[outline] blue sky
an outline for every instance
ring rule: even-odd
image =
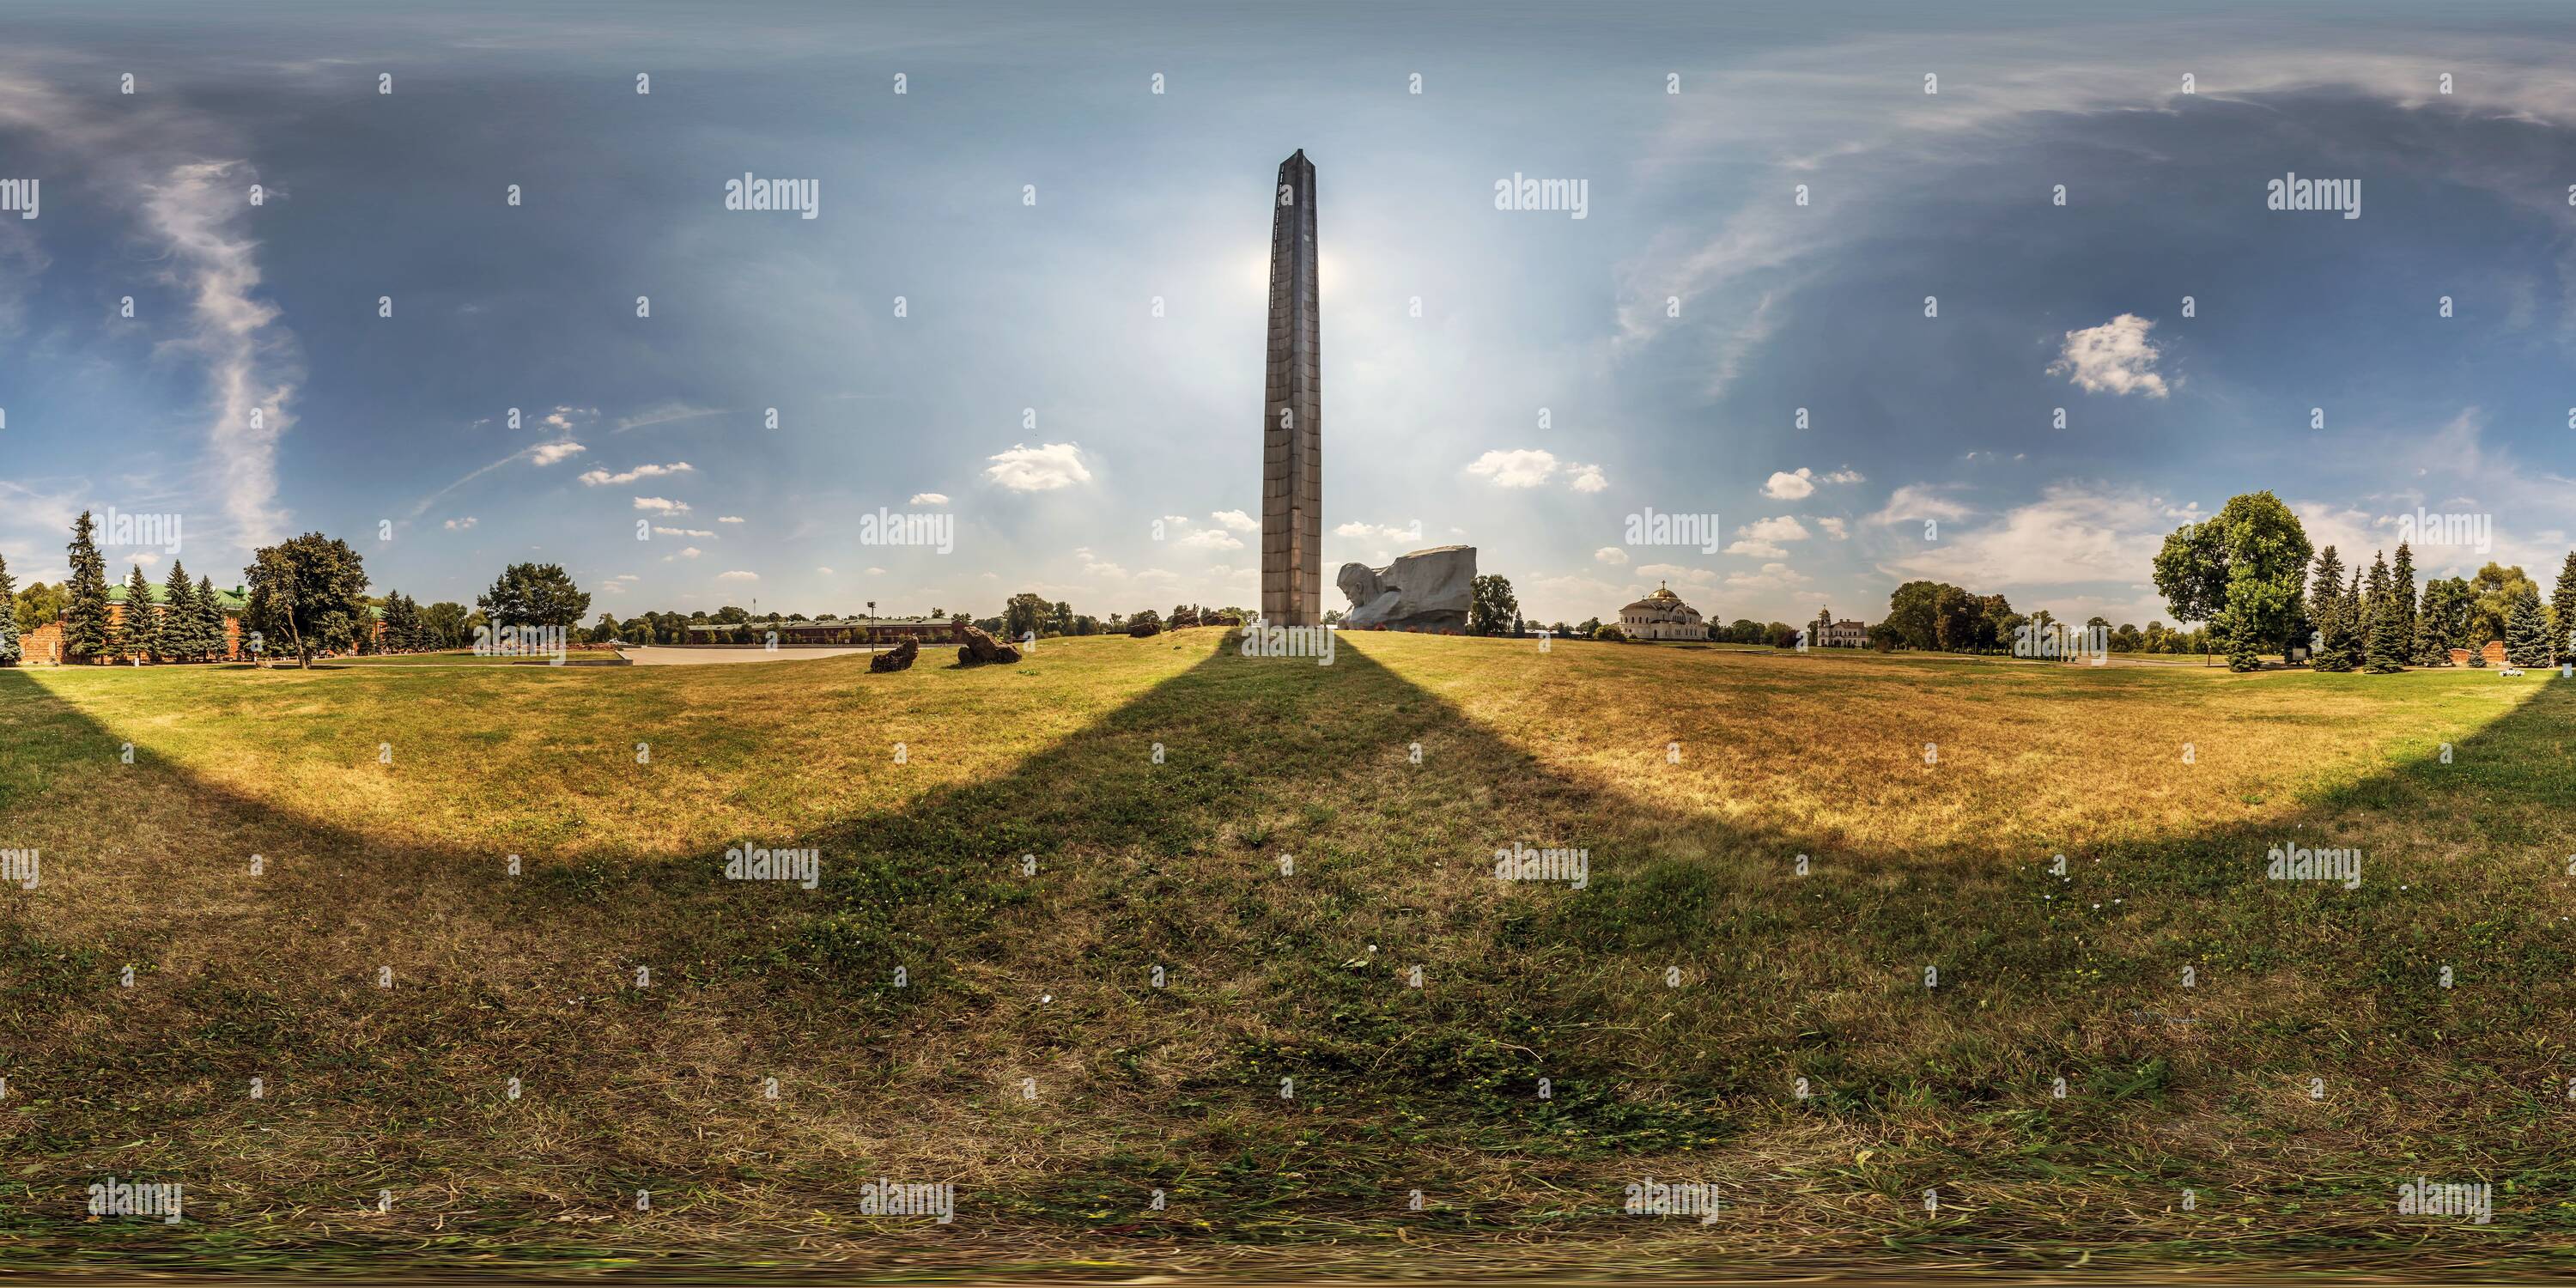
[[[847,5],[291,5],[14,5],[0,64],[0,177],[41,180],[38,218],[0,217],[0,551],[20,580],[60,578],[68,518],[82,508],[182,515],[186,564],[229,585],[257,541],[317,528],[352,541],[381,590],[466,601],[512,560],[563,562],[610,613],[741,604],[805,612],[976,610],[1031,589],[1094,613],[1255,601],[1267,198],[1277,162],[1302,147],[1319,168],[1327,563],[1465,541],[1545,619],[1606,615],[1665,579],[1711,617],[1803,620],[1821,603],[1874,620],[1898,581],[1933,576],[2070,616],[2164,617],[2146,575],[2161,534],[2246,490],[2272,488],[2346,553],[2388,547],[2414,512],[2491,514],[2495,549],[2418,549],[2427,573],[2518,561],[2547,581],[2576,531],[2575,90],[2565,80],[2576,19],[2545,6],[2449,8],[2437,24],[2398,8],[2173,6],[2153,16],[2026,5],[1153,6]],[[2361,215],[2266,209],[2265,183],[2292,174],[2360,181]],[[745,175],[817,181],[817,217],[725,209],[724,181]],[[866,544],[859,517],[879,510],[953,515],[951,550]],[[1627,545],[1627,518],[1645,512],[1721,515],[1722,547]],[[1516,175],[1584,181],[1585,213],[1495,209],[1495,182]],[[158,550],[109,549],[112,576]]]

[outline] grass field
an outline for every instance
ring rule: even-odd
[[[0,890],[0,1263],[276,1267],[833,1260],[901,1275],[1040,1265],[1111,1277],[1184,1267],[1230,1272],[1729,1267],[2552,1266],[2576,1232],[2576,1029],[2576,684],[2469,669],[2373,676],[1783,654],[1375,635],[1345,637],[1333,664],[1244,658],[1206,631],[1045,642],[1021,665],[868,675],[863,657],[707,668],[430,667],[0,671],[0,846],[41,851],[38,888]],[[85,1186],[107,1178],[185,1183],[184,1222],[83,1221]],[[2395,1186],[2415,1178],[2494,1183],[2492,1224],[2395,1215]],[[1620,1215],[1624,1186],[1646,1179],[1711,1183],[1729,1205],[1713,1222]],[[954,1182],[955,1223],[862,1215],[862,1182]],[[728,846],[816,848],[820,887],[721,880]],[[2360,885],[2265,879],[2267,850],[2291,844],[2362,851]],[[1520,845],[1585,851],[1587,887],[1496,881],[1493,852]]]

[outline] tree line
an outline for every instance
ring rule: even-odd
[[[2393,672],[2411,666],[2448,665],[2452,649],[2469,650],[2469,665],[2484,665],[2483,650],[2489,642],[2502,641],[2508,662],[2517,666],[2547,666],[2576,657],[2576,551],[2570,551],[2548,604],[2522,569],[2489,562],[2472,578],[2434,579],[2417,591],[2411,546],[2401,541],[2393,558],[2376,551],[2369,571],[2347,567],[2334,546],[2315,551],[2299,520],[2271,492],[2235,496],[2218,515],[2202,523],[2184,525],[2168,536],[2154,562],[2154,581],[2178,619],[2207,622],[2234,671],[2256,670],[2265,655],[2306,648],[2315,670]]]

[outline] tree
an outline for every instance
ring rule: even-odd
[[[1067,601],[1058,601],[1053,605],[1049,620],[1049,629],[1059,635],[1069,635],[1074,634],[1075,616]]]
[[[1508,633],[1519,607],[1510,582],[1502,575],[1488,574],[1475,577],[1472,583],[1468,627],[1471,634],[1490,636]]]
[[[2317,554],[2313,581],[2306,597],[2305,608],[2314,623],[2311,665],[2317,671],[2342,672],[2352,670],[2355,664],[2348,656],[2349,619],[2343,603],[2345,570],[2335,546],[2329,545]]]
[[[1037,633],[1051,609],[1049,603],[1035,593],[1023,592],[1013,596],[1007,601],[1002,618],[1002,631],[1010,640],[1017,641],[1024,636]]]
[[[2403,670],[2408,657],[2410,640],[2406,622],[2409,614],[2401,610],[2393,576],[2384,556],[2376,556],[2372,570],[2368,598],[2369,622],[2365,658],[2368,671],[2383,674]]]
[[[1574,628],[1574,635],[1583,638],[1591,638],[1601,624],[1600,620],[1597,616],[1588,618]]]
[[[16,596],[12,577],[7,571],[5,559],[0,559],[0,666],[16,665],[22,659],[22,648],[19,640],[14,607]]]
[[[244,570],[250,593],[244,626],[292,651],[301,669],[308,669],[314,652],[348,645],[371,619],[364,594],[367,582],[361,558],[342,540],[309,533],[254,552],[254,562]]]
[[[182,661],[199,661],[210,649],[202,646],[199,637],[202,623],[195,600],[194,584],[185,573],[183,563],[175,559],[164,585],[164,602],[160,624],[160,649],[167,659]]]
[[[2466,637],[2470,629],[2469,612],[2473,596],[2465,579],[2455,578],[2429,580],[2424,587],[2418,619],[2417,664],[2422,665],[2448,665],[2451,649],[2469,647]]]
[[[2516,591],[2507,612],[2507,660],[2516,667],[2547,667],[2555,660],[2557,649],[2550,637],[2546,614],[2535,585],[2526,585]]]
[[[2519,566],[2506,567],[2489,561],[2470,582],[2473,601],[2470,608],[2471,648],[2482,647],[2485,642],[2506,638],[2510,606],[2526,586],[2537,596],[2537,586]]]
[[[2576,660],[2576,550],[2570,550],[2552,595],[2551,636],[2561,659]]]
[[[50,584],[38,581],[18,591],[10,608],[18,632],[21,636],[61,619],[68,600],[67,587],[62,584]]]
[[[2169,535],[2154,562],[2154,581],[2176,617],[2185,620],[2223,623],[2232,671],[2256,670],[2264,651],[2282,645],[2301,615],[2304,579],[2313,548],[2296,516],[2269,491],[2234,496],[2217,516],[2201,524],[2186,525]]]
[[[580,624],[592,598],[580,590],[559,565],[522,563],[509,565],[488,591],[476,601],[494,627],[544,626],[569,631]],[[732,608],[734,623],[746,620],[749,614]]]
[[[104,576],[104,564],[94,542],[94,521],[87,510],[76,520],[73,537],[68,547],[70,569],[65,616],[65,653],[82,661],[109,656],[111,619]]]
[[[196,635],[205,656],[220,659],[229,659],[231,646],[226,627],[225,605],[208,577],[201,576],[193,598],[193,606],[197,615],[198,625]]]
[[[158,619],[151,598],[151,585],[139,565],[132,565],[125,587],[124,610],[118,625],[116,650],[121,657],[140,662],[156,660],[159,649]]]
[[[470,632],[466,624],[468,614],[462,605],[449,601],[440,601],[421,610],[421,624],[429,639],[424,647],[432,649],[451,649],[460,647],[468,640]]]
[[[1599,625],[1592,633],[1593,639],[1609,642],[1625,642],[1628,637],[1622,628],[1614,623]]]
[[[2394,598],[2394,611],[2398,617],[2401,660],[2411,660],[2415,652],[2417,636],[2417,589],[2413,560],[2409,543],[2401,542],[2392,561],[2390,593]]]

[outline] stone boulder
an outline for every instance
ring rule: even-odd
[[[1466,627],[1476,573],[1476,549],[1471,546],[1443,546],[1400,555],[1385,569],[1373,569],[1356,562],[1342,566],[1336,584],[1352,603],[1343,620],[1345,628],[1414,631],[1461,631]]]
[[[959,664],[966,666],[996,663],[1014,663],[1021,660],[1022,654],[1016,647],[998,640],[971,624],[961,624],[958,629],[963,643],[958,651]]]
[[[913,638],[907,637],[894,650],[873,654],[870,659],[870,669],[872,673],[888,673],[909,669],[919,656],[919,645]]]

